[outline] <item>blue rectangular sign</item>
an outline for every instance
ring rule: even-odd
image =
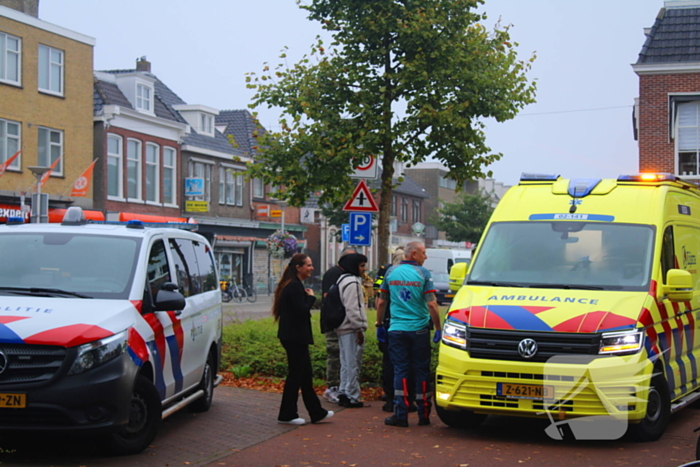
[[[361,246],[371,246],[371,237],[372,215],[371,213],[359,212],[350,212],[350,237],[348,241],[348,245]]]
[[[343,242],[347,242],[349,241],[350,231],[350,224],[342,224],[341,227],[342,236],[342,240]]]

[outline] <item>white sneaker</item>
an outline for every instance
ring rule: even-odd
[[[334,404],[338,404],[338,388],[334,386],[326,389],[323,396],[327,401]]]
[[[317,423],[325,421],[333,417],[334,413],[333,411],[328,411],[325,417],[317,421],[311,423]]]
[[[302,418],[296,418],[288,421],[278,420],[278,423],[283,424],[300,425],[304,425],[306,424],[306,420]]]

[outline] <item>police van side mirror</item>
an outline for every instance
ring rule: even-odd
[[[671,302],[682,302],[692,300],[694,291],[693,288],[692,277],[689,271],[677,269],[671,269],[667,271],[666,283],[663,288],[664,293]]]
[[[454,264],[450,270],[449,279],[449,289],[453,292],[457,292],[464,282],[466,275],[468,267],[467,263],[460,262]]]
[[[154,311],[180,311],[184,309],[186,305],[185,297],[180,293],[173,290],[164,289],[158,291],[155,298]]]

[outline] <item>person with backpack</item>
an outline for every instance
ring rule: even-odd
[[[314,344],[311,323],[311,308],[315,301],[315,296],[312,290],[304,287],[303,281],[311,276],[313,269],[311,257],[298,253],[293,256],[284,271],[275,291],[272,311],[276,322],[279,321],[278,337],[287,354],[288,364],[288,371],[277,421],[284,424],[303,425],[307,421],[299,416],[297,408],[299,390],[301,389],[304,404],[311,418],[311,422],[315,423],[329,419],[334,413],[323,408],[319,399],[315,393],[313,385],[313,373],[309,350],[309,346]]]
[[[338,388],[340,384],[340,362],[338,338],[333,327],[325,330],[322,325],[321,332],[325,335],[327,356],[326,363],[326,378],[327,388],[324,393],[323,397],[329,402],[336,404],[338,403]],[[322,281],[322,297],[324,299],[332,286],[345,271],[337,264],[325,271]],[[340,258],[348,254],[356,253],[355,248],[347,247],[340,252]]]
[[[363,290],[363,276],[367,267],[367,257],[361,254],[353,253],[342,257],[339,261],[339,265],[346,272],[337,280],[337,286],[345,313],[345,318],[335,331],[338,336],[340,355],[340,385],[338,393],[338,405],[348,408],[360,408],[365,405],[360,400],[361,393],[360,386],[360,372],[364,347],[364,334],[367,329],[367,320]]]

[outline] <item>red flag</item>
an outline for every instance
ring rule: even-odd
[[[84,172],[74,182],[70,196],[79,197],[86,196],[91,182],[92,176],[93,171],[96,160],[94,160]]]
[[[49,170],[42,175],[40,182],[40,186],[43,187],[48,179],[50,175],[60,160],[61,160],[62,156],[59,156],[52,164],[50,167],[50,170]]]
[[[20,154],[21,150],[17,152],[14,155],[4,162],[5,163],[0,164],[0,176],[2,176],[6,170],[9,165],[11,165],[15,158]]]

